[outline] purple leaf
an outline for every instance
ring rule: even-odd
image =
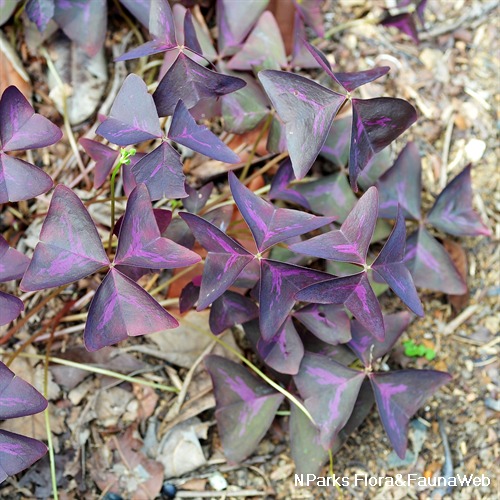
[[[136,186],[137,184],[134,176],[132,172],[133,167],[144,157],[146,156],[146,153],[137,153],[129,158],[131,163],[122,165],[121,169],[121,173],[123,182],[123,188],[127,198]]]
[[[149,24],[150,12],[151,4],[151,0],[119,0],[133,15],[144,27],[148,28]]]
[[[228,68],[232,70],[249,71],[253,70],[256,71],[264,69],[279,69],[285,67],[287,62],[286,54],[284,45],[280,30],[275,18],[270,11],[263,12],[255,26],[242,47],[235,54],[228,64]]]
[[[321,258],[365,265],[369,245],[373,235],[377,219],[378,207],[378,190],[372,186],[358,201],[341,226],[339,230],[334,230],[302,242],[290,245],[290,250]]]
[[[295,302],[295,294],[300,290],[316,282],[326,280],[332,276],[324,273],[297,266],[266,259],[261,259],[260,263],[261,267],[260,290],[259,294],[260,300],[260,327],[262,336],[264,340],[268,340],[272,339],[286,319],[292,309]]]
[[[20,285],[21,290],[31,291],[58,286],[76,281],[97,271],[101,268],[110,264],[96,228],[86,209],[76,194],[68,188],[62,185],[58,185],[55,190],[40,235],[40,240],[35,249],[32,260]]]
[[[174,48],[177,44],[175,33],[175,25],[172,11],[168,0],[151,0],[149,23],[149,30],[151,34],[155,39],[159,40],[164,44],[165,48]]]
[[[318,338],[327,343],[333,345],[342,344],[348,342],[351,338],[351,331],[349,318],[341,306],[337,305],[331,305],[311,304],[301,309],[293,314],[306,328]]]
[[[307,36],[303,20],[298,12],[296,11],[294,21],[294,31],[293,48],[290,62],[289,64],[291,68],[299,67],[305,69],[314,69],[318,68],[318,64],[307,48],[304,41],[305,41]]]
[[[198,125],[183,102],[180,99],[176,106],[168,134],[169,139],[170,139],[208,157],[231,164],[235,164],[241,161],[240,157],[235,153],[214,134],[206,127],[202,125]]]
[[[0,150],[6,151],[24,150],[45,147],[53,144],[60,140],[62,136],[61,130],[46,118],[39,114],[37,114],[24,96],[16,87],[10,86],[4,91],[0,101]]]
[[[199,54],[202,54],[203,51],[199,41],[198,40],[192,16],[190,10],[186,10],[184,18],[184,44],[190,49]]]
[[[179,153],[171,146],[166,142],[162,142],[158,147],[138,161],[132,168],[132,173],[137,183],[144,183],[147,187],[153,201],[159,200],[163,198],[171,199],[176,198],[185,198],[187,194],[185,190],[185,178]]]
[[[417,115],[413,106],[406,101],[401,99],[380,97],[366,100],[352,99],[353,118],[352,122],[351,145],[349,161],[349,174],[351,186],[357,192],[357,178],[374,154],[380,151],[392,142],[416,121]]]
[[[387,74],[390,70],[390,68],[386,66],[378,67],[369,70],[345,73],[339,72],[335,72],[335,78],[341,85],[345,89],[350,92],[353,91],[359,87],[375,80]]]
[[[238,46],[245,38],[268,5],[269,0],[255,0],[251,2],[235,2],[231,0],[217,0],[216,9],[219,38],[219,53],[222,55],[228,55],[231,49]]]
[[[206,204],[214,188],[214,184],[211,182],[197,190],[186,184],[185,189],[188,196],[183,199],[183,204],[187,211],[191,213],[196,213],[200,211]]]
[[[68,0],[55,0],[55,8],[54,19],[68,37],[84,49],[90,57],[94,56],[103,46],[106,34],[107,14],[107,2],[102,1],[88,0],[66,1]]]
[[[295,236],[309,232],[333,221],[334,217],[319,217],[296,210],[276,208],[270,203],[256,195],[239,181],[233,172],[229,172],[229,182],[232,194],[243,217],[250,228],[259,252],[263,252],[271,246]]]
[[[190,109],[203,99],[218,97],[238,90],[245,86],[245,82],[239,78],[217,73],[201,66],[181,52],[160,82],[153,96],[159,115],[164,116],[173,115],[178,101],[182,100],[186,107]]]
[[[300,179],[306,175],[319,153],[325,141],[335,116],[345,100],[345,96],[334,92],[306,78],[290,73],[271,70],[266,70],[259,73],[259,78],[279,116],[285,124],[286,130],[286,142],[296,177]]]
[[[4,363],[0,362],[0,419],[3,420],[13,418],[21,417],[38,413],[44,410],[47,406],[47,401],[36,389],[21,378],[15,375]]]
[[[291,318],[288,318],[283,324],[274,337],[266,341],[261,337],[257,344],[257,348],[260,355],[267,365],[278,372],[291,375],[295,375],[298,373],[300,364],[304,354],[304,347],[300,338],[294,326]]]
[[[211,331],[217,336],[227,329],[239,324],[249,321],[258,317],[258,309],[254,302],[241,294],[230,291],[226,291],[217,299],[213,302],[210,313],[209,322]]]
[[[88,317],[84,333],[84,343],[87,350],[92,352],[124,340],[129,336],[138,336],[174,328],[179,325],[176,319],[169,314],[158,302],[142,288],[133,281],[115,269],[111,269],[108,273],[99,287],[91,303],[88,313]]]
[[[0,282],[5,282],[7,281],[21,279],[29,264],[30,259],[20,252],[12,248],[10,248],[6,240],[0,235]]]
[[[80,138],[79,142],[91,159],[95,161],[94,178],[94,189],[97,189],[101,187],[107,179],[116,161],[120,155],[120,152],[96,141],[84,138]]]
[[[152,96],[148,93],[146,84],[140,77],[131,73],[125,80],[112,105],[108,118],[97,128],[96,133],[104,137],[111,142],[121,146],[125,146],[162,137],[162,132],[159,123],[158,116]]]
[[[54,14],[55,7],[54,4],[54,0],[28,0],[25,9],[27,15],[30,20],[35,23],[39,31],[42,32],[46,29],[47,25],[52,18]]]
[[[364,371],[353,370],[323,356],[306,352],[302,361],[299,373],[294,378],[295,384],[304,400],[304,404],[312,416],[317,425],[320,432],[320,442],[324,449],[330,449],[338,433],[345,425],[350,417],[365,376]]]
[[[391,168],[391,153],[389,148],[386,148],[373,156],[364,169],[360,174],[358,178],[358,183],[362,190],[365,191],[370,187],[375,185],[379,178],[387,171]],[[380,199],[379,204],[380,206]]]
[[[200,292],[200,284],[197,285],[190,281],[182,290],[179,297],[179,310],[182,315],[189,310],[194,307],[194,306],[198,300]]]
[[[385,315],[383,318],[385,330],[385,338],[383,342],[375,340],[372,334],[356,320],[351,320],[351,331],[352,339],[348,342],[348,346],[354,351],[357,356],[363,363],[367,367],[371,366],[373,361],[377,360],[389,352],[410,323],[412,317],[410,313],[405,311],[389,315]]]
[[[0,291],[0,326],[6,325],[12,321],[17,318],[24,309],[24,305],[22,301],[18,298]]]
[[[340,82],[336,78],[331,65],[326,56],[323,52],[314,45],[310,43],[304,38],[304,44],[306,48],[321,68],[335,81],[341,86]]]
[[[37,440],[14,433],[9,432],[4,430],[0,430],[0,483],[4,481],[7,477],[18,473],[29,467],[42,457],[47,453],[47,446],[43,443]]]
[[[417,29],[412,15],[408,13],[393,16],[389,15],[384,18],[381,23],[384,26],[392,26],[396,28],[410,37],[415,43],[419,44],[419,39]]]
[[[449,234],[456,236],[478,236],[480,235],[491,236],[491,232],[482,222],[480,216],[473,210],[472,203],[471,166],[470,164],[445,187],[436,200],[431,210],[427,216],[427,221],[435,227]]]
[[[398,210],[396,223],[389,237],[381,251],[371,266],[374,272],[380,276],[390,287],[396,294],[413,312],[419,316],[423,316],[424,312],[411,275],[404,262],[405,250],[406,231],[405,220],[402,213],[402,210]]]
[[[30,199],[48,191],[52,188],[53,184],[51,177],[46,174],[42,169],[24,161],[18,158],[12,157],[0,151],[0,203],[13,202]]]
[[[312,28],[314,30],[318,37],[323,38],[324,36],[323,15],[321,9],[324,0],[294,0],[295,7],[304,20],[305,24]]]
[[[398,205],[399,204],[403,210],[404,217],[416,220],[421,220],[421,195],[422,191],[421,178],[421,163],[418,149],[415,143],[409,141],[401,152],[393,165],[378,181],[377,185],[379,189],[380,197],[379,213],[382,218],[396,218]]]
[[[337,118],[333,123],[325,142],[320,153],[324,157],[330,161],[335,165],[341,168],[347,166],[349,155],[352,118],[350,115],[341,118]]]
[[[286,159],[281,164],[278,170],[272,179],[269,194],[269,198],[272,200],[277,199],[301,206],[309,210],[311,210],[308,199],[300,193],[288,187],[291,181],[295,180],[295,177],[290,160]]]
[[[449,255],[440,243],[427,232],[424,228],[421,228],[407,238],[405,260],[412,275],[415,286],[431,290],[440,291],[449,294],[461,295],[467,292],[467,288],[466,284],[454,265]]]
[[[153,269],[169,269],[188,266],[196,263],[201,260],[199,255],[179,245],[168,239],[162,237],[156,221],[147,188],[144,184],[139,184],[132,193],[129,199],[119,235],[118,245],[114,264]]]
[[[226,235],[214,225],[198,216],[183,212],[178,215],[188,224],[198,242],[209,252],[205,260],[199,300],[197,310],[201,310],[207,307],[232,285],[241,272],[255,257],[234,240]]]
[[[369,283],[366,272],[362,272],[351,276],[331,279],[310,286],[302,290],[296,294],[296,300],[324,304],[344,304],[351,313],[355,316],[358,321],[370,331],[377,340],[384,341],[384,327],[382,315],[379,303]]]
[[[431,370],[404,370],[390,373],[373,373],[369,374],[383,426],[398,456],[403,459],[407,448],[407,435],[409,420],[423,403],[441,386],[449,382],[453,378],[448,373]]]
[[[240,462],[250,455],[264,436],[274,419],[275,414],[283,399],[283,395],[274,391],[270,386],[253,376],[243,367],[229,360],[219,356],[212,355],[205,357],[205,365],[212,379],[217,407],[215,414],[217,421],[219,433],[225,454],[230,462]]]

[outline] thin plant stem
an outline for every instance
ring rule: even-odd
[[[201,260],[201,261],[186,268],[179,272],[171,278],[149,292],[152,296],[156,295],[157,294],[169,286],[180,278],[184,276],[190,272],[199,264],[203,262],[203,260]]]
[[[328,450],[329,460],[329,473],[331,477],[334,477],[334,468],[333,453],[331,449]],[[341,488],[335,481],[335,485],[341,499],[345,498],[344,497],[343,492]]]
[[[120,373],[105,369],[71,361],[65,359],[54,357],[48,357],[49,362],[79,369],[89,372],[104,375],[121,380],[146,386],[163,391],[178,393],[179,391],[177,388],[135,377],[125,375]],[[45,359],[45,356],[29,353],[22,352],[18,356],[33,359]],[[8,354],[4,351],[0,351],[0,355]]]

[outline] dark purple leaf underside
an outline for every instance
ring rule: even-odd
[[[448,373],[431,370],[405,370],[389,373],[373,373],[369,375],[375,396],[379,413],[385,430],[398,456],[403,459],[407,448],[407,435],[409,420],[426,400],[437,391],[439,387],[449,382],[453,378]]]
[[[76,194],[68,188],[59,184],[55,189],[40,235],[40,240],[35,249],[32,260],[20,285],[21,289],[25,291],[39,290],[58,286],[76,281],[93,273],[105,266],[110,264],[96,228],[87,210]]]
[[[177,327],[178,323],[157,301],[142,288],[133,281],[115,269],[111,269],[106,276],[96,292],[89,309],[87,322],[84,333],[84,343],[87,351],[96,351],[106,346],[113,345],[125,339],[129,336],[138,336]]]
[[[148,191],[144,184],[139,184],[131,194],[128,203],[119,235],[115,263],[121,265],[153,269],[169,269],[189,266],[200,261],[199,255],[172,241],[162,237],[155,218]]]
[[[162,142],[158,147],[138,161],[132,168],[132,173],[135,177],[136,183],[144,183],[147,187],[152,200],[154,201],[164,198],[172,199],[179,198],[184,198],[188,195],[185,190],[185,178],[179,153],[171,146],[166,142]]]
[[[212,379],[217,406],[216,417],[224,452],[230,462],[240,462],[250,455],[264,436],[274,419],[275,414],[283,399],[283,395],[274,391],[266,384],[250,374],[245,368],[220,356],[210,355],[205,358],[205,365]]]
[[[306,328],[318,338],[327,343],[333,345],[342,344],[348,342],[351,338],[350,321],[342,306],[325,304],[311,304],[294,313],[294,317],[298,319]]]
[[[471,166],[470,164],[450,182],[439,195],[427,217],[427,221],[435,227],[449,234],[456,236],[476,236],[483,235],[490,236],[491,232],[482,222],[480,216],[473,210],[472,203]]]
[[[35,23],[39,31],[43,32],[52,18],[54,14],[54,0],[29,0],[25,6],[25,10],[28,17],[31,21]]]
[[[116,161],[120,154],[118,151],[96,141],[84,138],[80,138],[79,142],[91,159],[95,161],[94,178],[94,188],[97,189],[101,187],[107,179]]]
[[[334,217],[319,217],[297,210],[276,208],[270,203],[256,195],[239,181],[233,172],[229,172],[229,182],[234,199],[243,217],[250,228],[260,253],[278,243],[321,227],[333,221]]]
[[[18,158],[12,157],[0,151],[0,203],[14,202],[33,198],[48,191],[53,185],[52,179],[42,169],[24,161]]]
[[[17,318],[24,308],[24,305],[22,301],[16,297],[0,291],[0,326],[6,325],[12,321]]]
[[[241,272],[254,257],[234,240],[226,235],[215,226],[198,216],[184,212],[179,215],[188,225],[199,243],[209,252],[205,260],[198,310],[202,310],[208,306],[232,285]]]
[[[295,296],[297,292],[311,284],[328,279],[331,275],[301,267],[265,259],[260,260],[261,267],[260,288],[259,296],[260,308],[260,327],[262,336],[264,340],[270,340],[278,331],[292,309],[295,302]]]
[[[30,259],[20,252],[12,248],[10,248],[6,240],[0,235],[0,282],[5,282],[7,281],[21,279],[29,264]]]
[[[364,372],[348,368],[321,355],[306,353],[302,361],[299,373],[294,378],[295,383],[304,401],[305,406],[311,414],[320,431],[320,443],[326,451],[331,448],[339,431],[344,427],[350,417],[365,376]]]
[[[106,34],[107,14],[107,2],[91,0],[72,1],[62,0],[55,0],[55,6],[54,19],[68,37],[85,50],[90,57],[94,56],[103,46]]]
[[[200,211],[206,204],[214,188],[214,184],[211,182],[198,189],[198,190],[192,187],[187,184],[185,186],[185,190],[188,196],[183,199],[183,204],[187,211],[191,213],[196,213]]]
[[[183,314],[195,306],[196,302],[198,301],[200,290],[200,286],[195,285],[193,282],[189,282],[183,289],[180,294],[179,299],[179,310],[181,314]]]
[[[355,275],[339,278],[330,279],[310,286],[300,291],[296,296],[297,300],[314,303],[327,304],[344,304],[349,311],[353,314],[360,323],[368,329],[377,340],[384,341],[384,327],[382,315],[379,303],[370,285],[366,272],[362,272]]]
[[[109,116],[97,128],[96,133],[104,137],[111,142],[121,146],[125,146],[163,137],[159,123],[158,116],[152,96],[148,93],[146,84],[140,77],[131,73],[125,80],[112,105]]]
[[[201,66],[192,60],[184,53],[180,53],[175,61],[162,79],[153,95],[159,115],[164,116],[173,115],[178,101],[182,100],[186,107],[190,109],[203,99],[218,97],[239,90],[246,84],[242,79],[215,72]]]
[[[277,372],[292,375],[298,374],[300,364],[304,354],[304,347],[300,338],[294,326],[291,318],[288,318],[283,324],[275,336],[268,341],[264,340],[261,336],[257,344],[258,351],[265,363]]]
[[[21,378],[17,376],[4,364],[0,362],[0,419],[3,420],[13,418],[21,417],[38,413],[44,410],[47,406],[47,401],[36,389]]]
[[[4,430],[0,430],[0,483],[2,483],[6,478],[24,470],[30,466],[45,455],[47,451],[47,446],[43,443],[37,440],[14,433],[9,432]]]
[[[390,68],[386,66],[381,66],[383,67],[378,67],[368,70],[363,71],[346,73],[336,72],[335,75],[336,80],[348,91],[351,92],[359,87],[377,79],[385,75],[389,72]]]
[[[334,230],[299,243],[290,245],[290,250],[321,258],[365,265],[369,245],[374,232],[378,211],[378,190],[372,186],[358,201],[345,220],[339,230]]]
[[[377,360],[389,352],[410,323],[412,317],[410,313],[406,311],[383,316],[385,331],[385,337],[384,342],[376,341],[371,333],[356,320],[351,321],[351,331],[352,339],[348,342],[348,346],[353,350],[366,367],[370,366],[372,362]]]
[[[22,93],[15,86],[10,86],[4,91],[0,101],[0,150],[7,151],[25,150],[39,148],[51,145],[61,139],[62,133],[60,129],[43,116],[34,112],[34,110]]]
[[[406,238],[406,230],[405,221],[401,208],[397,215],[396,223],[388,239],[377,257],[371,266],[374,272],[380,276],[390,287],[395,293],[413,312],[419,316],[423,316],[424,312],[411,275],[404,261]]]
[[[295,174],[298,179],[304,178],[317,157],[325,141],[335,116],[345,100],[345,96],[334,92],[304,77],[290,73],[271,70],[266,70],[259,73],[259,78],[279,116],[285,124],[286,130],[286,141]]]
[[[215,335],[219,335],[227,329],[232,327],[238,324],[242,324],[258,317],[258,309],[254,302],[248,298],[238,293],[230,291],[226,291],[217,299],[213,302],[210,313],[209,321],[210,329]]]
[[[208,157],[231,164],[235,164],[241,161],[238,155],[234,152],[206,127],[202,125],[198,125],[183,102],[180,99],[175,109],[168,135],[170,139]]]
[[[408,142],[401,152],[393,165],[378,181],[377,185],[379,189],[380,196],[379,207],[379,215],[384,218],[396,218],[398,204],[402,207],[405,218],[417,220],[421,220],[421,195],[422,191],[421,180],[421,164],[419,152],[416,144],[412,142]]]
[[[415,43],[419,44],[419,39],[417,29],[412,15],[408,13],[407,13],[397,15],[393,16],[389,15],[381,22],[382,25],[387,26],[392,26],[396,28],[410,37]]]
[[[466,293],[467,289],[466,284],[456,268],[447,252],[440,243],[427,232],[424,228],[421,228],[407,238],[405,260],[412,275],[415,286],[431,290],[440,291],[449,294],[460,295]]]
[[[349,173],[351,186],[357,192],[357,178],[374,154],[380,151],[392,142],[416,121],[417,115],[413,106],[406,101],[401,99],[380,97],[366,100],[352,99],[353,118],[352,122],[351,145],[349,161]]]
[[[323,5],[323,0],[294,0],[294,3],[299,13],[304,20],[305,24],[314,30],[318,37],[323,38],[324,36],[323,14],[321,9]]]
[[[201,55],[203,51],[197,37],[195,27],[193,21],[192,15],[190,10],[186,10],[185,12],[183,28],[184,42],[186,46]]]
[[[269,194],[269,198],[272,200],[277,199],[301,206],[308,210],[312,210],[306,197],[301,194],[297,191],[288,187],[291,181],[295,180],[295,176],[293,170],[290,159],[286,159],[281,164],[278,170],[272,179]]]
[[[270,11],[264,11],[242,47],[238,51],[228,63],[228,68],[234,70],[246,71],[268,69],[280,69],[285,67],[287,62],[285,48],[279,27],[273,15]]]

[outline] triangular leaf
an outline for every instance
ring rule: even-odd
[[[380,151],[392,142],[416,121],[417,115],[414,107],[405,100],[393,98],[380,97],[366,100],[352,99],[353,118],[352,122],[351,145],[349,161],[349,174],[351,186],[357,192],[357,178],[374,154]]]
[[[109,116],[97,128],[96,133],[104,137],[112,143],[123,146],[139,143],[143,141],[160,138],[162,134],[155,105],[152,96],[148,93],[146,84],[140,77],[131,73],[125,80],[112,105]]]
[[[231,286],[244,268],[255,258],[234,240],[226,235],[211,223],[193,214],[183,213],[178,214],[186,222],[201,245],[209,252],[205,260],[198,310],[204,309],[209,305]]]
[[[61,130],[46,118],[36,113],[30,104],[21,92],[15,86],[10,86],[4,92],[0,100],[0,150],[7,151],[23,150],[39,148],[48,146],[60,140],[62,136]]]
[[[16,297],[0,291],[0,326],[6,325],[18,317],[20,313],[24,310],[24,305],[22,301]]]
[[[250,455],[264,436],[274,419],[275,414],[283,399],[283,395],[273,390],[270,386],[253,376],[243,367],[223,357],[213,355],[205,357],[205,365],[212,379],[217,406],[216,417],[220,436],[225,454],[230,462],[240,462]]]
[[[374,232],[378,211],[378,190],[372,186],[357,202],[339,229],[331,231],[302,242],[290,245],[290,250],[321,258],[344,262],[356,263],[361,265],[365,264],[369,245]]]
[[[325,34],[324,30],[323,21],[323,16],[321,8],[323,4],[323,0],[294,0],[295,7],[296,7],[299,13],[304,20],[305,24],[312,28],[314,30],[318,37],[323,38]]]
[[[258,317],[258,309],[254,302],[248,298],[238,293],[230,291],[226,291],[217,299],[213,302],[210,313],[209,322],[211,331],[217,336],[227,329],[239,324],[249,321]]]
[[[201,260],[199,255],[172,241],[162,237],[155,218],[148,191],[144,184],[139,184],[132,193],[129,199],[118,239],[118,245],[114,264],[153,269],[169,269],[188,266],[196,263]]]
[[[278,243],[321,227],[333,221],[334,217],[319,217],[297,210],[276,208],[270,203],[256,195],[239,181],[233,172],[229,172],[229,182],[232,194],[239,209],[250,229],[256,242],[259,253]]]
[[[319,153],[325,141],[335,116],[345,100],[345,96],[334,92],[304,77],[290,73],[271,70],[266,70],[259,73],[259,78],[279,116],[285,124],[286,130],[286,141],[296,178],[301,179],[306,175]]]
[[[168,1],[169,0],[151,0],[149,23],[149,31],[155,39],[162,42],[166,48],[174,48],[177,44],[175,33],[175,25],[172,10]]]
[[[0,282],[5,282],[7,281],[21,279],[29,264],[30,259],[20,252],[15,249],[10,247],[5,239],[0,234]]]
[[[245,86],[245,82],[241,79],[212,71],[198,64],[183,53],[180,53],[159,84],[153,96],[160,117],[173,115],[178,101],[182,100],[186,107],[191,110],[200,100],[217,97],[236,91]]]
[[[120,152],[96,141],[85,138],[81,138],[79,142],[91,159],[95,161],[94,178],[94,189],[97,189],[101,187],[107,179],[116,161],[120,155]]]
[[[407,446],[407,435],[409,420],[426,400],[441,386],[449,382],[453,378],[447,373],[431,370],[404,370],[390,373],[373,373],[369,374],[383,426],[398,456],[403,459]]]
[[[307,36],[304,23],[299,13],[296,11],[294,19],[294,32],[293,47],[289,65],[292,68],[298,67],[304,69],[315,69],[319,67],[317,62],[306,47],[305,42]]]
[[[440,291],[449,294],[460,295],[466,293],[467,287],[462,277],[457,270],[450,257],[446,251],[440,243],[428,233],[427,229],[421,228],[407,238],[405,260],[412,275],[415,286],[431,290]]]
[[[330,449],[339,431],[344,427],[352,413],[357,397],[365,376],[364,372],[348,368],[321,355],[306,353],[302,361],[299,373],[294,378],[295,383],[303,399],[304,403],[317,425],[320,432],[320,442],[324,449]]]
[[[259,299],[260,305],[260,326],[262,337],[266,340],[271,340],[284,322],[292,309],[295,302],[295,296],[298,291],[313,283],[326,280],[332,275],[297,266],[266,259],[260,259],[261,270]]]
[[[166,142],[162,142],[159,146],[138,161],[131,169],[137,183],[144,183],[147,187],[153,201],[159,200],[163,198],[171,199],[180,198],[185,198],[187,194],[185,190],[185,178],[179,153],[171,146]]]
[[[179,324],[157,301],[142,288],[133,281],[115,269],[111,269],[108,273],[96,292],[89,309],[84,334],[84,341],[87,351],[96,351],[106,346],[113,345],[125,339],[129,336],[138,336],[169,329],[176,328]]]
[[[352,339],[348,342],[348,346],[353,350],[366,367],[370,366],[372,362],[377,360],[389,352],[410,323],[412,317],[410,313],[406,311],[388,315],[383,316],[385,331],[385,338],[383,342],[375,340],[371,332],[364,327],[356,320],[351,320],[351,331]]]
[[[408,13],[407,13],[397,15],[393,16],[389,15],[382,20],[381,24],[385,26],[392,26],[396,28],[410,37],[414,42],[418,44],[419,42],[418,32],[412,15]]]
[[[191,213],[198,213],[206,204],[213,190],[214,186],[213,182],[210,182],[197,190],[187,184],[185,185],[185,189],[188,196],[182,200],[183,204],[187,211]]]
[[[351,92],[359,87],[375,80],[387,74],[390,70],[390,68],[386,66],[378,67],[368,70],[356,72],[343,73],[341,72],[335,72],[335,78],[347,91]]]
[[[482,222],[480,216],[473,210],[472,203],[471,166],[470,164],[445,187],[436,200],[431,210],[427,216],[427,221],[435,227],[449,234],[456,236],[476,236],[483,235],[490,236],[491,232]]]
[[[180,99],[176,106],[168,134],[170,139],[195,151],[217,160],[232,164],[239,163],[242,159],[235,153],[214,134],[206,127],[202,125],[198,125],[183,102]]]
[[[295,177],[290,160],[286,159],[281,164],[278,170],[272,179],[269,194],[269,198],[272,200],[277,199],[301,206],[309,210],[311,210],[308,199],[297,191],[288,187],[291,181],[295,180]]]
[[[296,299],[302,301],[324,304],[344,304],[351,313],[355,316],[358,321],[370,331],[377,340],[384,341],[384,327],[382,315],[379,303],[370,285],[366,272],[362,272],[351,276],[331,279],[310,286],[297,293]]]
[[[371,266],[374,272],[378,274],[390,287],[396,294],[413,312],[419,316],[423,316],[424,312],[411,275],[404,262],[405,252],[406,228],[402,210],[398,210],[396,223],[390,235],[379,254]]]

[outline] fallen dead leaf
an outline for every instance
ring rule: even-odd
[[[444,239],[443,245],[453,262],[456,268],[465,282],[467,283],[468,266],[466,253],[462,245],[450,239]],[[468,289],[465,294],[459,295],[448,295],[448,299],[454,310],[455,314],[459,313],[467,306],[470,296]]]
[[[3,34],[0,31],[0,96],[8,86],[13,85],[17,87],[30,102],[31,100],[32,89],[29,78],[18,55]]]

